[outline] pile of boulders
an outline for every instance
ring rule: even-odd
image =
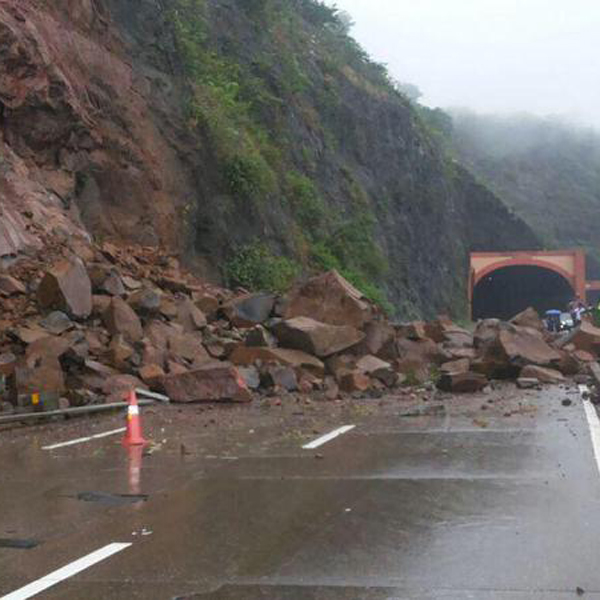
[[[285,296],[225,289],[203,283],[181,268],[177,259],[152,248],[106,244],[98,246],[79,240],[73,253],[73,244],[49,255],[24,258],[0,272],[0,388],[4,410],[29,410],[36,401],[46,408],[120,401],[134,386],[164,393],[174,402],[248,401],[258,396],[282,397],[295,394],[331,401],[347,395],[380,396],[399,386],[423,385],[434,380],[440,389],[458,394],[483,390],[492,379],[515,379],[523,387],[563,381],[564,377],[584,372],[587,364],[595,361],[600,351],[600,331],[587,323],[569,337],[550,336],[534,309],[529,309],[508,323],[495,320],[480,321],[473,333],[442,316],[431,322],[391,323],[380,310],[334,270],[301,283]]]

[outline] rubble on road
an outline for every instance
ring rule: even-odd
[[[167,394],[175,402],[247,402],[257,397],[303,396],[332,402],[348,394],[378,397],[402,386],[429,385],[451,393],[471,393],[485,389],[493,378],[511,378],[524,387],[563,382],[566,376],[590,372],[600,352],[600,330],[586,323],[566,340],[548,335],[534,309],[528,309],[508,323],[490,319],[479,322],[473,333],[442,316],[431,322],[393,323],[335,270],[316,276],[294,288],[287,296],[224,289],[201,281],[181,267],[177,259],[154,248],[107,243],[96,245],[84,238],[46,240],[44,248],[29,247],[28,252],[0,272],[0,379],[6,389],[0,405],[8,411],[32,411],[49,406],[79,406],[117,402],[133,387]],[[36,406],[31,395],[41,395]]]

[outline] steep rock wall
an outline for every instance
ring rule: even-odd
[[[496,197],[445,156],[408,102],[395,90],[379,66],[373,64],[327,14],[316,13],[310,0],[247,2],[232,0],[0,0],[0,95],[6,178],[15,178],[26,191],[3,198],[4,206],[20,204],[30,188],[59,215],[101,237],[118,237],[145,244],[162,244],[181,254],[204,275],[218,279],[227,261],[246,245],[265,243],[273,254],[286,254],[302,273],[334,262],[360,282],[382,290],[401,316],[465,311],[469,249],[535,248],[538,239]]]

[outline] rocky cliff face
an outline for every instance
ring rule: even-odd
[[[43,241],[42,229],[67,237],[77,234],[163,246],[182,255],[203,276],[256,287],[284,287],[296,275],[334,266],[372,297],[387,298],[402,317],[446,310],[459,314],[465,308],[468,250],[536,247],[537,239],[525,224],[512,216],[495,196],[444,155],[410,104],[396,91],[384,70],[366,57],[331,10],[308,0],[0,0],[0,211],[0,253],[5,259]]]

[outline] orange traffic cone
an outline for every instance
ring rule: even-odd
[[[124,445],[136,446],[143,445],[147,443],[143,437],[141,423],[141,419],[135,391],[131,390],[129,397],[129,404],[127,414],[127,427],[123,442]]]

